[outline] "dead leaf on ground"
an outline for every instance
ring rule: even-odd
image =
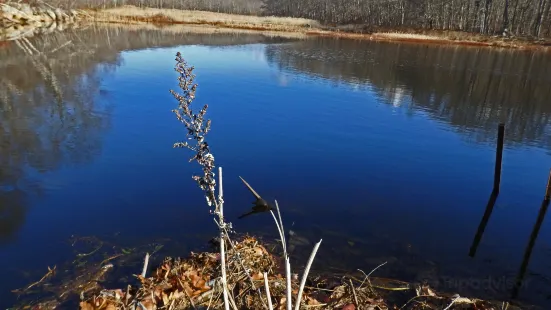
[[[94,310],[94,309],[93,305],[89,304],[91,303],[85,302],[80,302],[80,309],[83,310]]]
[[[151,298],[151,296],[147,296],[144,300],[141,301],[141,303],[143,307],[146,310],[156,310],[157,308],[155,303]]]
[[[261,273],[259,272],[254,274],[250,277],[254,280],[263,280],[264,278],[264,277],[263,273]]]
[[[316,305],[320,305],[321,303],[317,300],[308,296],[306,299],[307,299],[307,305],[313,306]]]
[[[116,306],[112,304],[108,304],[105,310],[117,310]]]

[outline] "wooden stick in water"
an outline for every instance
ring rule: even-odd
[[[548,180],[545,194],[544,199],[546,200],[550,200],[551,192],[551,168],[550,171]]]
[[[494,186],[493,190],[497,193],[499,193],[500,187],[501,175],[502,165],[503,151],[504,139],[505,125],[502,123],[500,123],[498,129],[498,134],[496,150],[496,157],[494,177]]]

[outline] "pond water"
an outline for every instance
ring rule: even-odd
[[[382,43],[325,38],[299,39],[240,33],[207,33],[108,26],[66,31],[28,40],[41,54],[25,55],[16,43],[0,45],[0,266],[0,309],[11,306],[17,299],[11,291],[36,281],[51,267],[74,259],[70,236],[99,236],[129,245],[171,240],[157,255],[185,255],[214,236],[215,228],[201,192],[190,176],[200,170],[188,162],[191,152],[171,146],[184,138],[185,130],[170,111],[178,104],[168,90],[178,88],[173,58],[178,51],[197,69],[197,104],[208,104],[212,127],[208,140],[218,165],[224,167],[225,213],[237,231],[272,236],[277,232],[269,215],[255,215],[239,221],[236,217],[249,210],[253,199],[238,177],[243,176],[265,199],[278,199],[286,226],[308,241],[296,247],[307,256],[316,240],[324,238],[313,268],[319,271],[368,271],[387,261],[375,274],[410,281],[427,280],[439,290],[506,299],[517,273],[543,197],[551,163],[551,56],[535,52],[413,44]],[[519,299],[548,308],[551,297],[551,224],[548,216],[542,224]],[[467,255],[492,189],[497,128],[502,121],[506,128],[501,192],[474,259]]]

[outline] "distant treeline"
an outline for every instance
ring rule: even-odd
[[[515,35],[539,37],[551,37],[551,0],[58,0],[53,5],[79,7],[97,7],[102,8],[120,6],[129,4],[144,7],[188,9],[240,14],[285,16],[315,19],[323,23],[336,25],[351,24],[361,24],[368,27],[428,29],[433,30],[451,30],[472,32],[490,35],[502,35],[504,32]]]

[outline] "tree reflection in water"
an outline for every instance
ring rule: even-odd
[[[507,142],[513,144],[526,144],[549,148],[551,143],[546,126],[550,123],[551,109],[547,99],[551,97],[551,63],[545,53],[510,50],[504,50],[411,44],[381,43],[350,40],[338,40],[321,38],[303,41],[290,45],[269,45],[266,49],[267,59],[284,70],[295,70],[334,81],[371,86],[384,103],[405,106],[413,111],[427,111],[430,117],[446,122],[468,139],[480,142],[494,141],[498,124],[503,121],[506,126]]]
[[[53,171],[63,166],[90,163],[101,150],[102,136],[109,127],[112,105],[105,100],[95,100],[98,95],[107,94],[100,86],[102,77],[113,72],[122,62],[121,51],[192,44],[219,46],[254,43],[283,42],[289,39],[257,33],[249,34],[214,32],[194,33],[197,29],[178,27],[162,30],[148,26],[141,27],[106,25],[55,32],[47,36],[28,38],[31,46],[24,51],[21,43],[3,46],[0,52],[0,133],[2,139],[0,146],[0,190],[2,203],[0,211],[0,220],[10,225],[2,225],[0,232],[4,237],[13,236],[23,223],[26,211],[25,200],[28,195],[40,193],[43,185],[30,179],[33,173]]]

